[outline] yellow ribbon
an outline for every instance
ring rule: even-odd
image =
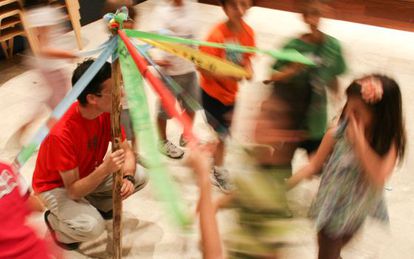
[[[236,77],[237,78],[247,78],[251,77],[251,73],[242,67],[223,59],[217,57],[186,46],[172,43],[162,42],[152,40],[148,39],[144,39],[140,38],[139,40],[149,44],[162,50],[183,58],[188,60],[196,65],[196,66],[213,73],[219,75]]]

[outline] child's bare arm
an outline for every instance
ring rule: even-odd
[[[305,178],[308,178],[320,171],[322,168],[324,163],[332,151],[335,144],[334,129],[329,129],[325,135],[315,155],[311,160],[309,164],[300,170],[291,177],[287,182],[287,187],[290,189],[294,187],[301,181]]]
[[[60,49],[48,48],[41,48],[40,46],[39,50],[39,54],[44,57],[60,59],[74,59],[78,57],[78,56],[73,53],[73,52]]]
[[[265,84],[268,84],[272,82],[277,82],[287,80],[294,76],[295,75],[300,71],[303,69],[304,65],[297,63],[293,63],[285,67],[279,71],[275,72],[272,73],[270,79],[264,81]]]
[[[78,57],[75,53],[66,50],[50,47],[49,31],[48,27],[39,27],[41,28],[37,28],[38,40],[39,41],[38,52],[37,54],[44,57],[50,58],[69,59],[73,59]]]
[[[224,258],[223,250],[219,233],[217,221],[215,215],[215,208],[212,201],[211,184],[209,176],[210,166],[206,157],[206,153],[201,151],[200,149],[196,147],[192,151],[190,159],[190,163],[198,177],[198,183],[200,190],[199,206],[201,235],[203,246],[203,259],[219,259]]]

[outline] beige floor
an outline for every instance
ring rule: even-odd
[[[408,139],[413,136],[414,90],[410,87],[414,79],[414,34],[406,32],[331,20],[323,20],[323,30],[341,40],[350,70],[341,78],[342,88],[353,78],[371,72],[385,73],[396,78],[400,84],[403,92],[404,109],[407,125]],[[163,203],[154,199],[151,183],[146,189],[126,201],[124,208],[124,228],[123,245],[125,258],[199,258],[197,225],[191,233],[182,234],[170,224],[169,215],[163,208]],[[414,222],[411,217],[414,213],[414,177],[408,169],[414,166],[411,141],[409,144],[407,157],[388,183],[386,193],[391,219],[388,232],[370,220],[359,235],[343,252],[343,259],[393,258],[406,259],[413,258],[414,250]],[[39,103],[49,94],[41,87],[42,83],[34,71],[29,70],[4,83],[0,88],[0,160],[11,160],[19,148],[14,134],[17,129],[38,113],[47,114],[47,110]],[[297,14],[255,7],[250,10],[246,20],[256,30],[258,45],[262,48],[274,48],[279,46],[288,38],[303,32],[305,28]],[[291,193],[292,207],[299,218],[294,221],[298,227],[287,239],[291,245],[284,252],[284,258],[316,258],[315,234],[311,224],[304,216],[318,185],[316,180],[302,184]],[[242,130],[241,123],[246,115],[256,108],[266,90],[260,83],[245,83],[240,92],[234,133],[236,141],[246,141],[249,137],[248,132]],[[172,175],[180,187],[181,192],[189,211],[193,211],[197,197],[197,189],[190,171],[183,165],[183,161],[166,160]],[[196,4],[198,13],[196,22],[200,28],[200,39],[204,36],[212,25],[222,20],[224,16],[219,7]],[[83,244],[80,251],[67,253],[67,258],[108,258],[106,251],[106,234],[99,239]],[[86,48],[91,49],[102,43],[107,37],[103,23],[99,21],[81,28]],[[150,0],[137,6],[140,14],[140,29],[151,30],[155,19],[153,9],[160,0]],[[255,61],[256,78],[252,82],[259,82],[265,77],[271,59],[259,55]],[[220,226],[224,233],[230,228],[232,220],[232,211],[219,212]],[[169,125],[168,134],[173,141],[177,142],[181,130],[173,120]],[[34,155],[22,170],[23,174],[30,180],[36,158]],[[46,231],[40,215],[36,215],[31,221],[38,229],[41,235]],[[155,96],[149,89],[151,112],[155,110]],[[302,154],[299,152],[294,164],[295,168],[304,162]],[[204,127],[200,116],[197,120],[196,131],[202,132]],[[230,166],[240,162],[229,157],[227,161]],[[335,114],[340,105],[331,108],[331,114]],[[68,34],[65,38],[74,42],[73,34]],[[76,64],[68,64],[69,72]],[[1,73],[8,71],[3,65]]]

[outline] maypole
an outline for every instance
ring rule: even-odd
[[[112,142],[111,151],[114,152],[121,148],[121,124],[120,120],[121,110],[121,73],[119,60],[116,55],[117,51],[112,54],[112,62],[111,66],[112,72],[112,86],[111,103],[112,107],[111,112],[111,138]],[[112,174],[113,180],[112,199],[113,219],[112,244],[113,258],[118,259],[122,258],[122,202],[121,191],[123,180],[123,173],[121,169]],[[126,7],[121,7],[111,18],[109,26],[114,37],[118,37],[118,31],[122,29],[123,23],[128,17],[128,11]]]
[[[121,129],[120,120],[121,108],[120,104],[121,92],[121,78],[120,67],[118,59],[112,61],[112,79],[113,83],[112,90],[112,99],[111,122],[112,151],[113,152],[120,149],[121,137]],[[121,258],[122,246],[121,238],[122,214],[122,205],[121,190],[123,179],[122,170],[117,170],[119,171],[113,173],[113,188],[112,192],[113,212],[113,258],[117,259]]]

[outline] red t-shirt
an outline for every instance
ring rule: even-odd
[[[218,79],[201,73],[200,80],[200,85],[205,92],[212,97],[218,100],[225,105],[234,105],[236,94],[238,90],[238,81],[231,79]],[[214,27],[207,38],[207,41],[212,42],[236,44],[246,46],[255,46],[255,37],[253,29],[248,25],[242,21],[242,31],[235,33],[229,29],[226,23],[222,23]],[[249,63],[253,54],[249,53],[242,53],[235,51],[217,48],[201,46],[199,49],[204,52],[227,60],[244,67]]]
[[[71,170],[78,167],[79,171],[79,177],[84,178],[95,170],[95,168],[101,164],[106,153],[111,137],[111,125],[109,113],[104,113],[94,119],[90,120],[82,117],[79,111],[79,103],[75,102],[53,128],[49,134],[42,143],[40,147],[32,182],[33,188],[36,193],[44,192],[56,188],[64,186],[62,179],[59,172]]]
[[[26,224],[26,218],[30,212],[27,206],[25,198],[20,194],[17,176],[9,165],[0,162],[0,245],[0,258],[9,258],[24,259],[28,258],[33,259],[45,259],[49,258],[45,242],[37,237],[33,230],[28,226]]]

